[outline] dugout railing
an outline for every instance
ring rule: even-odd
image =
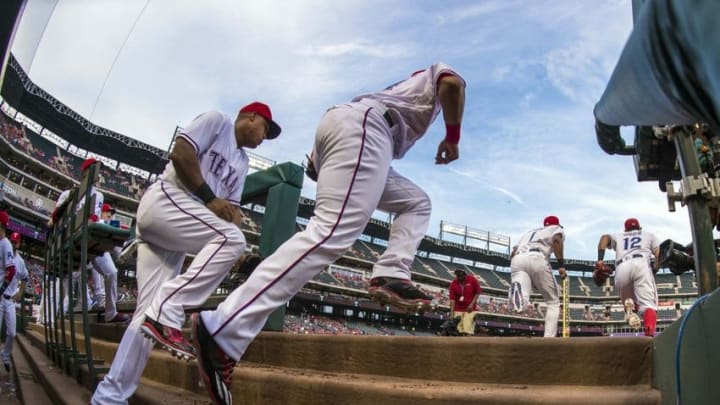
[[[58,208],[55,223],[49,235],[46,252],[46,270],[44,278],[45,303],[43,315],[46,353],[57,367],[91,389],[95,386],[102,374],[107,371],[106,364],[110,359],[94,358],[92,351],[92,331],[93,316],[88,310],[88,279],[86,266],[93,258],[121,245],[130,237],[132,230],[126,230],[89,220],[95,205],[94,196],[90,191],[98,176],[100,162],[90,166],[84,173],[79,186],[73,189],[67,201]],[[269,255],[295,232],[295,220],[304,174],[301,166],[291,163],[285,163],[248,175],[243,192],[242,201],[264,204],[266,208],[265,223],[259,238],[259,253],[264,256]],[[280,307],[270,316],[265,326],[265,330],[282,330],[284,307]],[[72,281],[73,272],[79,270],[79,281],[76,287]]]

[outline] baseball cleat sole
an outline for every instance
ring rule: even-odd
[[[175,347],[172,343],[165,341],[160,332],[151,326],[146,325],[148,324],[144,324],[139,328],[144,337],[153,341],[157,344],[163,349],[169,352],[172,356],[177,358],[183,360],[189,361],[195,359],[195,354],[187,352],[181,349]]]
[[[383,289],[374,289],[369,291],[369,295],[372,300],[382,305],[393,305],[411,314],[418,313],[420,314],[431,310],[431,302],[424,300],[406,300]]]

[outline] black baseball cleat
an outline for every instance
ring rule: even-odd
[[[233,370],[236,362],[225,354],[223,350],[218,346],[205,326],[199,313],[195,313],[191,315],[192,338],[192,343],[195,349],[199,373],[210,396],[215,404],[226,405],[232,405],[232,396],[230,390]]]
[[[141,332],[147,337],[155,341],[172,354],[180,359],[189,360],[193,359],[195,355],[193,346],[184,338],[182,331],[171,327],[165,326],[147,317],[140,328]]]
[[[4,368],[5,368],[7,372],[10,372],[10,363],[8,362],[3,361]]]
[[[431,309],[431,298],[424,293],[419,289],[409,280],[387,277],[375,277],[370,280],[370,284],[368,292],[372,300],[376,301],[382,304],[387,304],[399,307],[410,313],[422,313]]]

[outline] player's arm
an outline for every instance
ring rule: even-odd
[[[450,318],[454,318],[454,311],[456,300],[457,298],[455,293],[452,288],[452,282],[450,288],[449,292],[450,310]]]
[[[12,281],[17,271],[12,258],[12,251],[5,251],[0,253],[6,257],[5,262],[5,275],[0,286],[0,295],[4,294],[11,281]]]
[[[564,244],[563,237],[562,233],[558,233],[553,235],[552,242],[552,249],[558,263],[558,272],[563,280],[567,275],[567,273],[564,264]]]
[[[653,257],[654,255],[653,271],[656,272],[659,270],[660,256],[660,250],[658,246],[657,246],[652,249]]]
[[[241,228],[241,226],[245,217],[240,207],[239,206],[235,206],[235,210],[234,210],[232,222],[239,228]]]
[[[472,278],[473,282],[474,294],[472,299],[469,304],[467,311],[468,312],[472,312],[476,304],[480,294],[480,286],[478,281],[474,278]]]
[[[459,158],[459,150],[458,146],[460,135],[460,130],[465,101],[465,84],[463,80],[457,76],[450,74],[446,74],[441,76],[437,84],[437,89],[438,99],[441,106],[444,120],[446,127],[446,138],[439,144],[435,160],[437,164],[447,164]]]
[[[234,208],[229,202],[217,198],[205,181],[202,175],[198,158],[194,147],[186,140],[181,137],[178,137],[170,155],[170,159],[177,174],[179,179],[185,186],[189,190],[203,201],[208,208],[219,217],[228,221],[232,221],[234,216]]]
[[[596,266],[602,266],[604,259],[605,252],[611,245],[611,238],[609,234],[603,234],[600,239],[598,243],[597,253],[598,253]]]

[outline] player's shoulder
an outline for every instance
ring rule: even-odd
[[[432,75],[436,77],[443,74],[450,74],[459,78],[464,84],[464,80],[460,74],[457,70],[447,63],[440,61],[434,63],[430,66],[428,70],[432,73]]]
[[[231,121],[230,116],[220,111],[215,110],[211,110],[201,114],[194,119],[194,121],[200,120],[210,122],[220,122]]]

